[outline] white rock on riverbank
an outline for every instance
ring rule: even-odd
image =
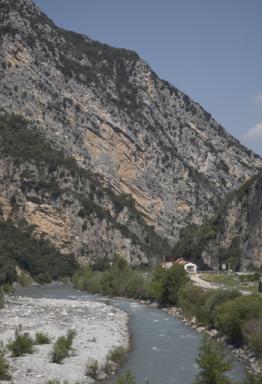
[[[11,366],[11,373],[14,384],[46,384],[49,379],[68,380],[70,384],[79,381],[90,384],[93,380],[85,377],[87,362],[91,359],[96,359],[101,366],[106,362],[106,356],[112,348],[120,346],[127,348],[129,343],[128,328],[128,315],[124,312],[102,303],[77,300],[16,298],[10,298],[1,313],[0,320],[0,338],[5,344],[11,337],[13,340],[15,328],[21,323],[24,331],[29,332],[32,337],[39,331],[47,333],[52,337],[52,344],[35,346],[35,353],[17,358],[12,358],[7,355]],[[71,328],[75,329],[77,333],[73,343],[74,355],[65,359],[62,364],[50,363],[50,356],[54,340],[59,336],[66,334],[67,330]]]

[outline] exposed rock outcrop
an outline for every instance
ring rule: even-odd
[[[175,245],[174,254],[175,256],[190,258],[203,263],[217,270],[218,264],[227,263],[231,268],[235,268],[243,270],[252,264],[257,267],[262,267],[262,171],[253,177],[228,197],[227,201],[217,210],[216,214],[203,223],[201,226],[189,226],[182,231],[181,236],[181,240]]]
[[[24,219],[35,227],[34,231],[36,236],[43,235],[48,238],[55,247],[65,254],[74,254],[79,261],[95,261],[99,258],[113,258],[115,254],[119,254],[132,264],[151,264],[163,258],[170,250],[168,243],[157,234],[152,227],[148,225],[136,208],[133,199],[127,195],[114,193],[100,176],[80,168],[74,159],[65,158],[63,153],[51,148],[42,136],[24,121],[17,117],[1,117],[0,122],[0,167],[1,171],[0,180],[0,203],[4,220],[9,219],[18,223]]]

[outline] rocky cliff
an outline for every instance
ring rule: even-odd
[[[146,260],[149,253],[141,250],[123,231],[132,231],[137,243],[142,242],[144,247],[149,245],[148,234],[152,232],[157,239],[167,239],[171,245],[178,239],[181,228],[190,223],[200,224],[226,195],[256,173],[261,165],[261,159],[243,146],[231,136],[199,105],[182,92],[159,78],[135,52],[111,47],[92,40],[85,36],[60,29],[29,0],[0,0],[0,45],[0,102],[3,111],[23,116],[35,130],[41,134],[47,144],[67,158],[75,159],[78,169],[95,174],[95,178],[114,196],[131,195],[132,206],[143,225],[137,225],[138,221],[129,222],[128,205],[121,210],[119,218],[114,209],[111,215],[116,222],[122,221],[122,235],[107,228],[108,221],[91,221],[89,210],[85,210],[80,221],[78,213],[81,207],[73,195],[74,183],[78,185],[76,193],[80,201],[89,190],[88,181],[81,184],[58,167],[52,173],[48,167],[40,172],[30,163],[27,184],[22,185],[23,168],[16,167],[11,155],[2,159],[1,173],[6,177],[6,171],[11,177],[3,187],[9,197],[15,181],[15,188],[21,189],[25,217],[36,225],[54,241],[80,256],[96,255],[106,249],[105,254],[123,249],[132,260]],[[50,190],[46,190],[45,183],[58,183],[63,179],[58,191],[70,189],[70,209],[63,200],[50,197]],[[108,212],[112,199],[108,197],[102,202],[96,194],[93,201]],[[83,225],[88,227],[84,241],[79,228]],[[37,187],[27,186],[36,183]]]
[[[207,220],[200,226],[195,226],[191,225],[182,230],[180,241],[176,244],[173,252],[173,256],[189,258],[213,268],[216,269],[223,263],[230,264],[231,268],[243,270],[252,265],[258,267],[262,267],[262,171],[253,177],[243,185],[236,191],[228,196],[226,202],[217,210],[216,214]]]
[[[52,148],[45,140],[43,136],[36,131],[35,127],[29,126],[25,120],[15,116],[1,116],[0,121],[0,205],[2,209],[4,219],[11,219],[15,224],[25,219],[29,224],[34,226],[35,235],[39,236],[43,235],[49,239],[53,246],[65,254],[74,254],[79,261],[95,261],[99,258],[111,258],[117,253],[133,264],[148,264],[158,260],[170,251],[168,244],[147,224],[135,207],[133,199],[125,194],[115,194],[106,184],[100,176],[79,167],[74,159],[64,157],[63,153]]]

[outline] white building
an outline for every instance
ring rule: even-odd
[[[185,268],[186,272],[191,273],[197,273],[197,265],[193,263],[186,263],[184,266],[184,270]]]

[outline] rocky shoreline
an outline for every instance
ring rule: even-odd
[[[197,332],[199,333],[203,333],[207,334],[210,338],[215,338],[225,343],[225,337],[219,337],[217,329],[208,329],[205,327],[198,324],[195,318],[190,319],[185,317],[181,309],[177,307],[170,307],[161,309],[165,311],[171,316],[179,318],[183,323],[189,326]],[[247,347],[241,348],[234,348],[233,346],[227,345],[227,346],[231,351],[234,356],[239,360],[244,360],[247,364],[247,368],[249,372],[254,373],[258,373],[262,371],[262,362],[256,359],[252,353]]]
[[[24,331],[34,338],[35,334],[40,331],[48,334],[51,338],[51,344],[45,345],[35,345],[33,354],[14,358],[7,354],[7,358],[10,365],[13,384],[36,384],[45,384],[50,380],[67,380],[71,383],[79,382],[89,384],[94,383],[95,379],[85,375],[87,366],[96,360],[98,366],[97,375],[99,379],[105,379],[109,373],[104,371],[110,365],[110,374],[118,368],[114,362],[108,360],[109,352],[116,348],[121,347],[127,350],[129,346],[128,315],[123,311],[106,304],[88,301],[60,299],[8,297],[5,308],[1,310],[0,327],[0,340],[6,345],[10,339],[14,339],[15,329],[21,324]],[[73,344],[73,353],[60,364],[52,363],[50,359],[53,345],[56,338],[65,334],[69,329],[73,329],[77,332]]]

